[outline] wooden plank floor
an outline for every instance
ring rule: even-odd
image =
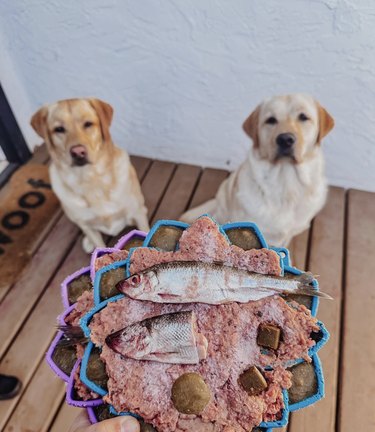
[[[347,192],[339,188],[331,188],[326,206],[315,219],[310,229],[293,240],[290,248],[294,265],[320,275],[319,279],[322,289],[334,297],[334,302],[322,302],[318,315],[331,332],[331,339],[320,353],[326,377],[326,398],[314,406],[292,414],[287,432],[341,432],[375,430],[375,411],[372,404],[375,391],[375,375],[373,371],[375,355],[374,335],[375,331],[375,293],[368,271],[375,262],[375,194],[351,190]],[[88,263],[88,257],[81,249],[81,236],[77,228],[60,212],[47,234],[43,238],[31,261],[23,270],[18,281],[0,296],[0,372],[18,375],[23,381],[23,391],[16,399],[0,402],[0,430],[10,432],[66,432],[79,410],[66,405],[64,399],[64,385],[47,367],[44,358],[45,352],[54,335],[55,318],[62,308],[60,298],[59,285],[65,276]],[[131,157],[141,182],[151,223],[160,218],[178,218],[183,211],[212,197],[227,174],[224,170],[202,169],[195,166]],[[39,154],[38,161],[47,161]]]

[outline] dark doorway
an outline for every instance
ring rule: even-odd
[[[4,184],[17,167],[26,162],[31,156],[30,152],[12,111],[2,87],[0,83],[0,187]]]

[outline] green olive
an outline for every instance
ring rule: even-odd
[[[211,397],[210,390],[200,375],[196,373],[187,373],[180,376],[174,383],[172,387],[172,401],[175,407],[180,413],[191,414],[201,414],[209,402]]]

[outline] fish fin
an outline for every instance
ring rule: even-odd
[[[314,288],[312,284],[316,277],[313,273],[309,272],[305,272],[297,276],[297,279],[300,283],[296,291],[295,290],[292,294],[302,295],[313,296],[324,298],[332,300],[333,298],[329,295],[323,292],[319,291],[315,289]]]
[[[321,291],[316,290],[313,286],[309,285],[300,285],[296,290],[292,292],[288,292],[287,294],[299,295],[314,296],[326,299],[333,300],[333,298],[328,294]]]
[[[296,278],[301,284],[305,285],[309,285],[314,281],[315,277],[311,272],[305,272],[298,275],[297,274]]]
[[[314,296],[327,299],[334,300],[331,296],[321,291],[316,290],[312,285],[300,285],[298,288],[292,291],[286,290],[282,288],[274,287],[257,287],[255,290],[268,292],[271,291],[276,294],[279,293],[285,295],[297,295]],[[242,286],[238,288],[250,288],[255,289],[251,287]]]
[[[58,325],[56,328],[64,333],[64,338],[59,341],[59,345],[62,346],[71,346],[75,345],[79,343],[86,343],[88,340],[87,336],[86,338],[81,327],[77,326],[63,325]]]

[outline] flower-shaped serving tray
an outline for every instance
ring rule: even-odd
[[[98,257],[124,249],[129,249],[127,246],[143,240],[142,246],[153,248],[158,247],[165,250],[178,250],[178,238],[189,225],[178,221],[166,220],[161,220],[154,225],[148,234],[137,230],[133,230],[121,238],[113,248],[97,248],[92,254],[90,266],[81,269],[66,278],[61,286],[63,304],[65,309],[58,322],[62,325],[66,316],[74,309],[74,305],[69,297],[69,287],[71,283],[80,278],[90,276],[94,292],[94,307],[80,319],[80,324],[85,334],[89,339],[90,335],[89,323],[96,313],[106,307],[109,302],[114,302],[124,297],[124,294],[118,294],[106,299],[102,298],[100,293],[101,279],[105,273],[114,269],[123,268],[124,272],[124,278],[130,276],[130,259],[135,247],[130,248],[128,257],[124,260],[115,262],[95,271],[95,262]],[[128,412],[117,413],[114,408],[104,403],[102,399],[108,391],[89,379],[86,372],[89,359],[94,345],[90,340],[85,349],[83,358],[77,360],[72,369],[70,375],[60,369],[53,359],[53,355],[60,341],[63,337],[63,332],[58,332],[47,353],[47,361],[55,373],[67,383],[67,404],[87,408],[88,414],[92,423],[99,421],[99,412],[105,410],[112,416],[121,415],[138,415]],[[315,345],[309,350],[314,374],[314,391],[302,400],[292,401],[287,390],[283,390],[284,406],[280,420],[269,422],[263,422],[253,431],[264,432],[272,432],[273,428],[283,427],[288,424],[289,413],[311,405],[324,397],[324,379],[321,363],[318,356],[318,352],[327,341],[330,336],[322,322],[318,322],[320,329],[319,335]],[[255,223],[247,222],[237,222],[218,226],[220,231],[230,243],[243,248],[243,244],[238,244],[232,234],[238,230],[245,232],[251,243],[251,247],[271,249],[278,253],[283,274],[300,275],[302,271],[292,266],[289,251],[284,248],[273,248],[268,246],[261,232]],[[100,395],[100,398],[86,401],[76,400],[74,390],[74,378],[77,367],[80,367],[80,380],[92,391]],[[155,238],[161,239],[168,230],[173,232],[176,237],[171,249],[171,244],[166,246],[170,249],[165,249],[165,243],[159,245]],[[316,316],[319,301],[318,297],[312,297],[308,306],[312,315]],[[289,367],[297,367],[305,361],[300,359],[287,365]],[[313,286],[318,290],[318,283],[314,279]]]

